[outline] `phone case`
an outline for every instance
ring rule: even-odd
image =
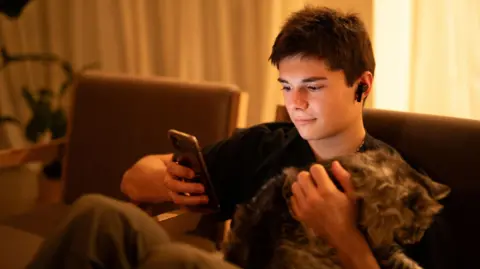
[[[209,198],[209,203],[196,206],[188,207],[191,211],[206,213],[212,213],[220,211],[220,206],[204,160],[198,141],[195,136],[173,129],[168,131],[168,136],[171,141],[175,151],[174,154],[173,160],[184,166],[191,168],[195,173],[195,177],[193,181],[201,183],[204,185],[206,194]],[[183,194],[187,196],[191,194]]]

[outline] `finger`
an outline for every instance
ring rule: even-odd
[[[307,197],[311,196],[316,195],[317,191],[317,189],[309,172],[305,171],[301,171],[297,176],[297,181],[300,186],[301,187],[304,194]]]
[[[343,168],[339,162],[338,161],[334,161],[332,165],[332,172],[333,174],[344,190],[346,195],[351,198],[354,199],[354,190],[353,185],[351,181],[351,176],[349,172]]]
[[[303,191],[298,182],[296,182],[292,184],[292,191],[293,195],[292,198],[294,198],[296,202],[297,209],[301,210],[301,209],[306,207],[306,197]]]
[[[188,193],[201,194],[205,192],[204,187],[202,184],[198,183],[188,182],[179,180],[174,178],[168,172],[164,180],[164,186],[171,191],[178,193]]]
[[[297,220],[300,219],[300,212],[298,206],[298,202],[296,200],[295,196],[292,196],[290,199],[291,211],[292,217]]]
[[[180,178],[191,179],[195,177],[195,174],[193,170],[189,168],[178,164],[179,163],[171,162],[166,162],[167,171],[174,176]]]
[[[178,205],[187,205],[185,206],[191,205],[189,206],[195,205],[204,204],[208,203],[208,198],[206,195],[198,196],[187,196],[183,195],[170,191],[170,196],[173,202]]]
[[[338,191],[338,190],[322,165],[318,164],[315,164],[311,166],[310,171],[311,174],[313,179],[316,184],[318,189],[322,191],[331,192]]]

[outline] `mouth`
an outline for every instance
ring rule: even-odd
[[[295,119],[294,122],[299,125],[303,125],[310,124],[314,122],[315,122],[316,119]]]

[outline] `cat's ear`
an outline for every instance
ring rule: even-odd
[[[293,183],[297,180],[297,176],[300,171],[298,168],[292,167],[288,167],[284,169],[283,170],[284,181],[283,183],[282,192],[283,196],[285,199],[289,199],[292,195],[291,187]]]
[[[439,200],[443,199],[447,196],[448,196],[451,191],[451,188],[444,184],[439,183],[437,182],[431,181],[430,186],[430,193],[431,193],[433,198],[437,200]]]

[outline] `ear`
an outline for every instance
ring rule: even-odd
[[[366,71],[359,77],[358,82],[358,83],[362,83],[368,86],[367,90],[363,93],[363,95],[362,100],[363,100],[371,93],[373,85],[373,76],[371,72],[370,71]]]
[[[447,196],[448,196],[451,191],[451,188],[446,185],[442,184],[437,182],[431,181],[430,187],[430,191],[434,199],[439,200],[443,199]]]

